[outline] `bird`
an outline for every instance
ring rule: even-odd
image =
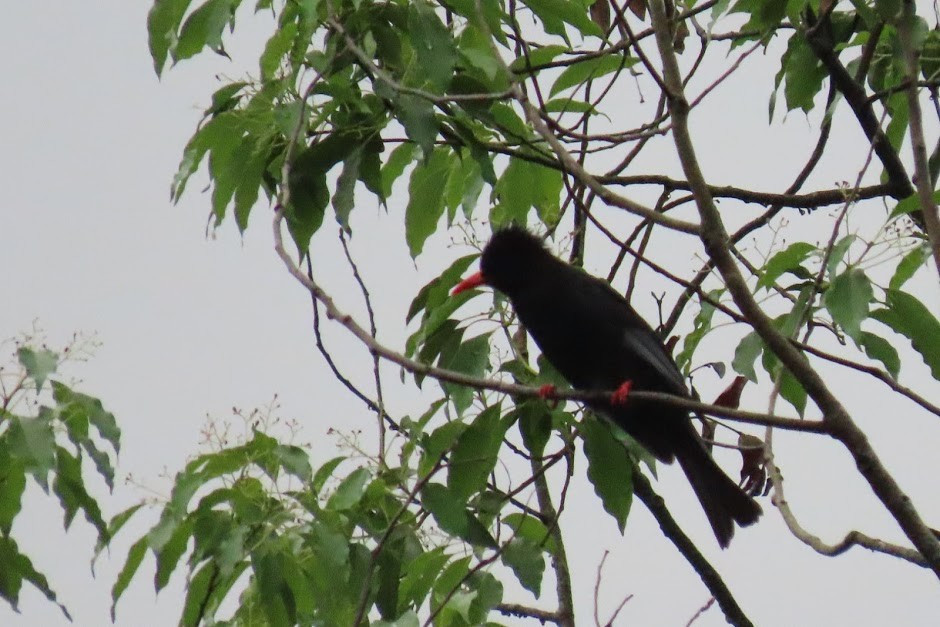
[[[480,271],[459,282],[452,290],[453,295],[485,285],[507,296],[520,322],[548,360],[576,390],[612,393],[608,400],[587,402],[590,408],[619,426],[664,464],[677,460],[702,506],[721,548],[727,548],[734,534],[735,524],[744,527],[757,521],[762,512],[760,505],[719,468],[693,425],[689,411],[676,406],[629,398],[630,390],[666,393],[691,400],[692,396],[682,374],[655,331],[609,283],[555,257],[537,237],[523,227],[513,225],[496,231],[481,252]],[[549,387],[542,387],[543,397],[551,394]]]

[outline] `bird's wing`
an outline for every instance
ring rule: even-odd
[[[612,330],[618,330],[611,335],[616,339],[618,332],[623,354],[636,356],[655,371],[672,388],[670,392],[684,396],[688,396],[688,389],[682,375],[662,344],[658,336],[648,323],[634,311],[622,296],[618,293],[605,281],[577,270],[575,270],[590,280],[577,282],[590,292],[579,299],[580,306],[594,309],[588,315],[592,319]],[[611,346],[611,350],[618,350],[617,346]]]

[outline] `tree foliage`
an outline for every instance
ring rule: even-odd
[[[514,222],[538,227],[578,264],[602,242],[614,256],[607,279],[632,296],[640,273],[659,277],[670,295],[660,301],[660,330],[687,375],[706,365],[769,385],[804,420],[736,411],[741,382],[707,410],[709,414],[839,439],[914,547],[893,545],[852,531],[845,539],[940,573],[940,546],[817,369],[833,364],[862,373],[935,415],[940,408],[901,383],[910,350],[940,379],[940,323],[928,300],[910,290],[912,276],[940,260],[940,238],[934,190],[940,165],[940,144],[925,137],[923,104],[937,95],[940,54],[939,27],[910,0],[861,2],[765,1],[462,0],[366,2],[259,0],[252,8],[237,0],[156,0],[148,17],[149,44],[156,72],[202,53],[221,53],[247,20],[272,24],[254,77],[221,84],[184,151],[171,191],[177,200],[203,165],[210,183],[213,224],[233,219],[238,229],[259,228],[259,198],[273,207],[279,255],[329,318],[351,330],[375,355],[376,391],[364,393],[335,372],[378,416],[379,453],[340,457],[314,468],[306,451],[258,429],[240,443],[200,455],[181,470],[153,528],[133,544],[112,592],[115,606],[150,552],[156,557],[158,591],[179,571],[189,579],[180,624],[476,625],[492,623],[499,614],[575,624],[560,515],[575,458],[583,454],[602,509],[624,530],[635,496],[654,512],[666,534],[703,578],[731,623],[750,624],[724,584],[671,518],[645,476],[656,469],[641,447],[569,402],[553,408],[535,397],[540,386],[565,384],[531,349],[503,298],[447,294],[474,262],[474,255],[460,257],[417,293],[406,318],[412,333],[400,351],[378,343],[370,304],[370,329],[360,325],[316,283],[316,263],[305,274],[280,239],[282,222],[300,258],[316,259],[316,243],[334,219],[344,246],[355,231],[361,205],[403,198],[404,246],[420,264],[428,239],[445,230],[479,233]],[[786,115],[808,115],[819,134],[803,162],[773,165],[798,172],[784,191],[763,191],[745,180],[718,185],[703,176],[696,130],[709,120],[688,120],[758,52],[775,59],[779,69],[766,91],[770,129]],[[106,541],[111,537],[77,470],[83,451],[106,480],[112,476],[107,456],[89,442],[88,425],[116,447],[117,432],[94,402],[54,382],[56,408],[78,407],[65,432],[73,451],[57,445],[47,422],[67,409],[45,409],[27,433],[22,420],[4,417],[12,453],[0,453],[20,483],[28,471],[40,482],[53,470],[68,523],[80,509]],[[844,171],[847,184],[810,188],[838,115],[867,140]],[[381,400],[381,360],[395,362],[431,401],[420,416],[393,416]],[[738,432],[749,487],[782,494],[783,481],[763,437]],[[537,599],[552,571],[557,609],[541,611],[507,595],[508,572]],[[21,354],[21,364],[38,391],[55,366],[55,357],[40,351]],[[703,342],[730,324],[740,332],[717,360],[702,356]],[[805,532],[783,503],[784,517],[795,535],[821,553],[842,553]],[[678,246],[703,259],[698,268],[671,269],[669,256]],[[54,597],[43,579],[23,560],[19,575]],[[823,230],[777,239],[803,219]],[[4,596],[14,603],[19,584],[4,584]],[[756,236],[770,242],[766,249],[745,245]],[[226,600],[235,602],[232,615],[220,614]],[[116,529],[139,509],[116,517]]]

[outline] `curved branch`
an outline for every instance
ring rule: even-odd
[[[832,393],[818,373],[809,365],[805,358],[773,324],[754,299],[729,250],[729,238],[699,166],[688,128],[689,105],[684,95],[678,63],[672,45],[669,25],[662,0],[650,0],[650,10],[664,67],[664,76],[669,89],[667,96],[673,121],[673,136],[682,166],[696,199],[702,223],[702,241],[710,258],[722,276],[731,295],[740,310],[751,322],[757,332],[782,363],[796,378],[823,413],[823,420],[832,435],[843,443],[855,460],[859,470],[875,493],[924,557],[935,574],[940,578],[940,542],[924,523],[915,507],[881,461],[862,430],[854,422],[846,409]]]

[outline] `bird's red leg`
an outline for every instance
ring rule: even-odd
[[[545,384],[540,387],[538,393],[539,397],[548,402],[553,410],[558,404],[558,400],[555,396],[556,392],[556,387],[552,384]]]
[[[611,395],[610,400],[613,405],[625,405],[632,387],[632,381],[628,380],[622,383]]]

